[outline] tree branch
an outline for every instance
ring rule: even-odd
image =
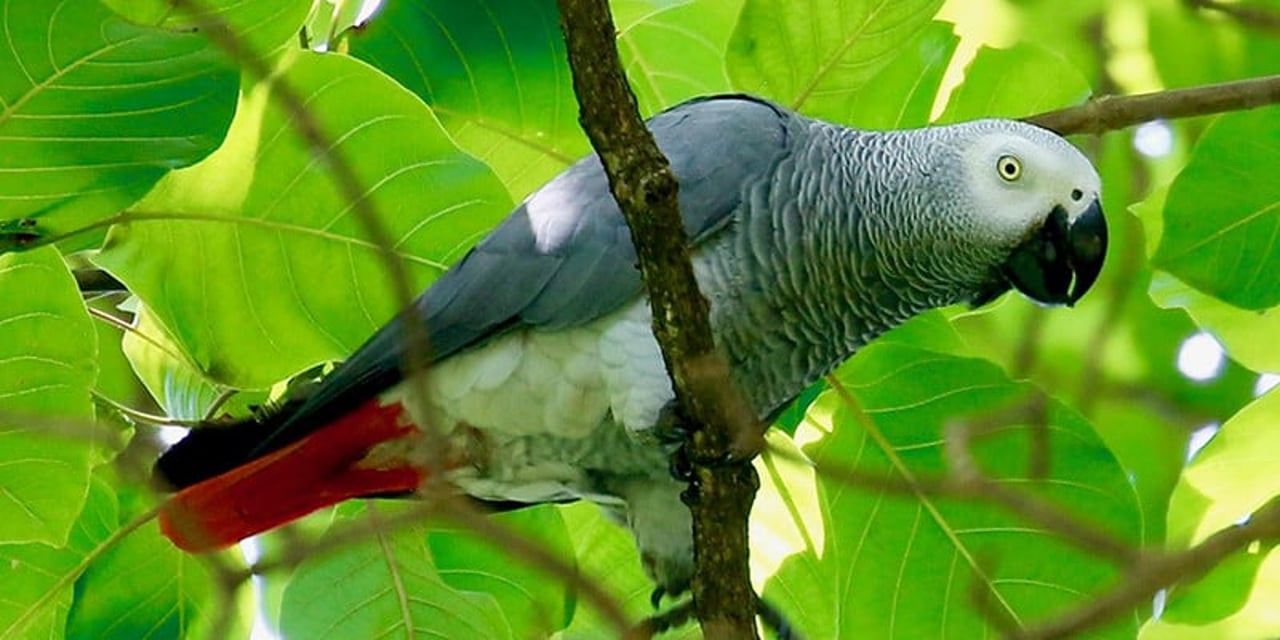
[[[716,350],[708,323],[709,307],[696,286],[677,198],[678,183],[642,120],[618,58],[613,24],[606,0],[559,0],[559,4],[575,91],[581,108],[580,121],[609,176],[611,190],[630,227],[653,316],[653,329],[675,388],[681,419],[692,434],[686,446],[693,475],[684,497],[692,512],[696,562],[693,590],[696,611],[706,637],[754,637],[757,600],[750,586],[747,545],[747,520],[758,482],[749,459],[759,448],[762,433],[753,414],[728,383],[728,366]]]
[[[1245,110],[1280,103],[1280,74],[1258,78],[1129,96],[1099,96],[1077,106],[1041,113],[1023,119],[1028,122],[1051,130],[1063,135],[1107,132],[1158,119],[1174,119]]]
[[[1177,583],[1192,583],[1200,579],[1229,556],[1247,547],[1255,541],[1280,539],[1280,497],[1276,497],[1255,512],[1247,523],[1218,531],[1198,545],[1180,553],[1153,556],[1141,563],[1110,592],[1089,599],[1081,606],[1040,626],[1011,634],[1011,638],[1018,640],[1048,640],[1073,637],[1127,613],[1153,598],[1156,592]]]

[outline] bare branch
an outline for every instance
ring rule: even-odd
[[[652,309],[653,329],[675,388],[679,407],[692,438],[686,446],[694,476],[684,496],[692,514],[697,569],[692,586],[695,604],[706,637],[754,637],[757,601],[748,576],[747,521],[758,481],[748,459],[761,448],[763,429],[728,381],[728,366],[715,349],[708,321],[708,304],[696,287],[677,199],[678,183],[642,120],[618,58],[613,23],[606,0],[560,0],[559,5],[575,90],[581,108],[580,121],[608,173],[612,192],[630,227]]]
[[[1130,96],[1099,96],[1080,105],[1030,116],[1023,120],[1065,135],[1107,132],[1158,119],[1174,119],[1245,110],[1280,103],[1280,74],[1259,78]]]

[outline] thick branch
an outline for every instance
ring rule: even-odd
[[[682,418],[692,433],[687,452],[695,468],[685,499],[692,512],[697,567],[693,585],[695,606],[706,637],[753,637],[756,599],[750,585],[747,546],[747,521],[757,482],[754,470],[740,450],[758,447],[739,447],[734,434],[759,434],[756,421],[729,383],[727,363],[716,352],[708,321],[708,305],[696,286],[677,200],[678,183],[642,120],[618,58],[613,25],[606,0],[560,0],[559,4],[582,125],[604,165],[615,198],[630,227],[653,314],[653,328],[675,388]],[[733,464],[698,464],[702,461],[724,462],[732,457],[739,460]]]
[[[1029,122],[1065,135],[1106,132],[1158,119],[1175,119],[1244,110],[1280,103],[1280,74],[1259,78],[1130,96],[1101,96],[1076,106],[1034,115],[1024,119]]]

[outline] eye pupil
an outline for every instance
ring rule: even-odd
[[[1013,181],[1020,178],[1022,167],[1018,159],[1012,156],[1001,156],[997,163],[997,169],[1003,179],[1009,181]]]

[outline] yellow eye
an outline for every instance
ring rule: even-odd
[[[1009,182],[1017,181],[1022,175],[1022,163],[1017,157],[1010,155],[1003,155],[997,161],[997,170],[1001,178]]]

